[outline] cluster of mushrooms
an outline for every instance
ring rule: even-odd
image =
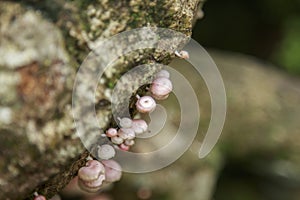
[[[90,192],[97,192],[102,189],[104,185],[115,182],[121,179],[122,173],[122,168],[116,161],[112,159],[115,155],[115,148],[119,148],[120,150],[127,151],[133,146],[135,142],[134,140],[137,135],[147,132],[148,127],[147,123],[142,119],[131,119],[127,117],[122,118],[118,118],[119,122],[119,129],[115,128],[108,128],[103,136],[108,137],[113,144],[113,146],[109,144],[98,145],[97,153],[101,161],[95,160],[90,157],[87,158],[87,162],[85,166],[80,168],[78,172],[78,185],[83,191]],[[155,100],[163,100],[167,99],[173,88],[169,72],[165,70],[161,70],[156,75],[150,86],[150,95],[140,97],[139,95],[136,96],[137,100],[135,105],[138,112],[143,113],[150,113],[156,108],[156,104]],[[177,52],[176,50],[175,55],[181,58],[185,59],[189,58],[188,52],[184,51]],[[42,195],[35,194],[34,200],[46,200],[46,198]]]
[[[94,160],[89,160],[84,167],[80,168],[78,175],[78,184],[81,189],[87,192],[97,192],[107,183],[111,183],[120,180],[122,173],[121,166],[117,162],[112,159],[115,155],[115,147],[127,152],[135,142],[134,140],[136,136],[147,131],[148,127],[147,123],[142,119],[131,119],[127,117],[119,118],[119,129],[115,128],[108,128],[105,133],[105,137],[108,137],[114,145],[107,144],[99,145],[97,151],[97,155],[102,161]],[[165,70],[162,70],[157,73],[150,87],[151,96],[143,96],[141,97],[137,95],[136,109],[141,113],[150,113],[155,109],[156,103],[154,99],[159,100],[163,100],[167,98],[172,90],[172,84],[169,78],[170,76],[169,72]]]
[[[113,128],[109,128],[106,132],[106,136],[109,137],[112,143],[118,146],[120,150],[128,151],[132,145],[133,146],[135,142],[134,140],[136,136],[145,133],[148,128],[147,122],[142,119],[131,119],[127,117],[123,118],[118,118],[119,122],[119,129]],[[155,78],[152,83],[150,88],[151,96],[143,96],[141,97],[137,95],[136,109],[141,113],[149,113],[153,111],[156,107],[156,103],[154,99],[159,100],[163,100],[167,98],[172,90],[172,84],[169,78],[170,75],[168,71],[162,70],[156,74]],[[97,156],[101,158],[101,154]],[[99,149],[97,153],[99,154]]]

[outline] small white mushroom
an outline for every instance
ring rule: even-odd
[[[107,160],[110,159],[115,156],[115,150],[113,146],[112,148],[112,146],[108,144],[103,144],[105,145],[98,146],[98,156],[99,158]]]
[[[132,128],[136,134],[136,135],[141,134],[147,131],[148,127],[147,123],[145,123],[147,122],[141,119],[134,119],[132,122]]]
[[[122,118],[118,118],[120,126],[124,128],[130,128],[132,125],[132,120],[129,118],[126,117]]]
[[[112,144],[113,143],[118,145],[124,142],[124,139],[119,136],[113,136],[115,137],[111,137]]]
[[[131,139],[128,139],[124,141],[124,144],[128,146],[133,146],[135,143],[135,141]]]
[[[118,135],[119,136],[123,139],[125,140],[128,139],[134,139],[135,137],[135,133],[133,129],[131,128],[121,128],[120,130],[119,128]]]

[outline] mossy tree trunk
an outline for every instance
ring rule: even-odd
[[[35,190],[49,198],[63,188],[76,174],[79,168],[84,165],[85,159],[88,155],[75,132],[71,109],[71,103],[72,89],[77,69],[84,58],[100,39],[109,37],[123,31],[146,26],[170,28],[190,36],[192,31],[192,24],[198,17],[203,3],[198,0],[187,0],[183,1],[175,0],[148,1],[143,0],[119,1],[93,1],[77,0],[71,1],[53,0],[28,0],[26,1],[0,1],[0,10],[0,107],[0,199],[32,199]],[[98,115],[101,120],[101,127],[106,128],[110,122],[111,116],[109,109],[109,103],[102,103],[99,108]],[[131,62],[124,60],[122,71],[115,72],[114,76],[118,77],[123,71],[148,59],[146,55],[140,55],[136,58],[128,58]],[[157,56],[156,62],[168,63],[173,55],[162,55]],[[106,100],[100,91],[99,102],[106,102]],[[105,82],[102,87],[103,91],[106,87]]]

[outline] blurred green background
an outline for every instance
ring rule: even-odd
[[[300,0],[253,0],[249,1],[235,0],[208,0],[204,5],[204,18],[196,23],[193,34],[193,38],[206,48],[210,48],[242,53],[254,56],[266,62],[270,62],[281,70],[297,76],[300,75]],[[272,170],[267,167],[268,161],[249,162],[249,158],[241,159],[237,159],[233,158],[228,160],[218,180],[216,189],[214,195],[214,199],[219,200],[260,200],[268,199],[272,200],[291,199],[300,199],[299,185],[300,185],[299,179],[288,179],[272,174]],[[295,85],[298,89],[300,86]],[[247,129],[252,127],[244,127]]]
[[[300,74],[300,0],[253,0],[249,1],[237,0],[207,0],[204,5],[204,11],[205,15],[204,19],[198,21],[194,29],[193,36],[200,44],[206,47],[210,47],[249,54],[271,62],[280,67],[285,69],[294,74]]]

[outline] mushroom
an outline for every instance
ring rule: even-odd
[[[94,160],[89,160],[86,164],[86,166],[80,168],[78,172],[78,184],[81,189],[87,192],[96,192],[100,190],[103,182],[105,179],[105,169],[103,165],[103,164],[98,161]]]
[[[172,83],[169,79],[164,77],[160,77],[160,78],[155,79],[152,83],[150,90],[152,95],[155,99],[160,100],[166,99],[169,95],[169,94],[172,90]]]
[[[102,159],[106,159],[106,160],[110,159],[115,156],[115,151],[114,147],[108,144],[103,144],[105,145],[98,146],[98,157]]]
[[[141,134],[147,131],[148,127],[147,123],[145,123],[147,122],[141,119],[134,119],[132,122],[132,128],[134,132],[138,135],[139,134]]]
[[[150,96],[145,96],[141,97],[137,96],[138,100],[136,103],[136,107],[139,112],[142,113],[148,113],[152,112],[155,108],[156,107],[156,103],[154,99]]]
[[[101,161],[105,168],[105,181],[108,182],[114,182],[120,180],[122,175],[122,169],[121,167],[116,161],[112,160],[105,160]]]
[[[109,128],[106,132],[106,136],[109,137],[113,137],[117,135],[117,129],[113,128]]]

